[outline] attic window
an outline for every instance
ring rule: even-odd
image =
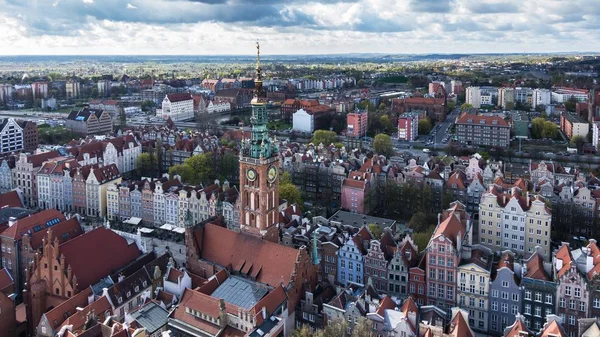
[[[118,297],[117,302],[118,300],[118,304],[121,304],[123,302],[122,297]]]
[[[142,284],[144,288],[145,287],[147,286],[147,282],[145,281],[144,280]]]
[[[139,286],[136,286],[134,290],[135,290],[136,293],[139,292]]]
[[[480,124],[486,124],[486,121],[482,119],[481,121],[480,119]]]
[[[126,295],[126,297],[130,298],[129,297],[131,296],[131,292],[129,290]]]

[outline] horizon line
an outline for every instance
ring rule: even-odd
[[[328,56],[332,55],[336,56],[351,55],[388,55],[392,56],[396,55],[403,56],[417,55],[421,56],[434,55],[553,55],[560,54],[564,55],[581,54],[590,54],[600,56],[600,51],[557,51],[555,52],[468,52],[438,52],[416,53],[404,53],[400,52],[396,53],[376,52],[350,52],[328,53],[282,54],[263,54],[260,56]],[[116,57],[114,56],[129,57],[171,56],[186,57],[219,57],[228,56],[255,57],[255,54],[0,54],[0,58],[5,57],[47,56],[67,56],[76,57],[97,56]]]

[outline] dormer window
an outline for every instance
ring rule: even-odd
[[[139,292],[139,286],[136,286],[134,290],[135,290],[136,293]]]
[[[118,300],[118,304],[122,304],[123,300],[122,297],[118,297],[117,302]]]
[[[128,299],[131,295],[131,293],[129,290],[126,294],[126,296]]]
[[[144,286],[142,287],[146,287],[147,285],[147,281],[143,281],[142,285]]]

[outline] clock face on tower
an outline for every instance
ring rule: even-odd
[[[253,169],[248,169],[246,172],[246,176],[249,181],[254,181],[256,178],[257,174],[255,170]]]
[[[278,174],[278,171],[276,167],[275,166],[271,166],[268,170],[267,178],[269,183],[273,183],[276,179]]]

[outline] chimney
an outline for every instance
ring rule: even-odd
[[[11,227],[16,224],[17,220],[16,217],[9,217],[9,219],[8,223],[9,227]]]

